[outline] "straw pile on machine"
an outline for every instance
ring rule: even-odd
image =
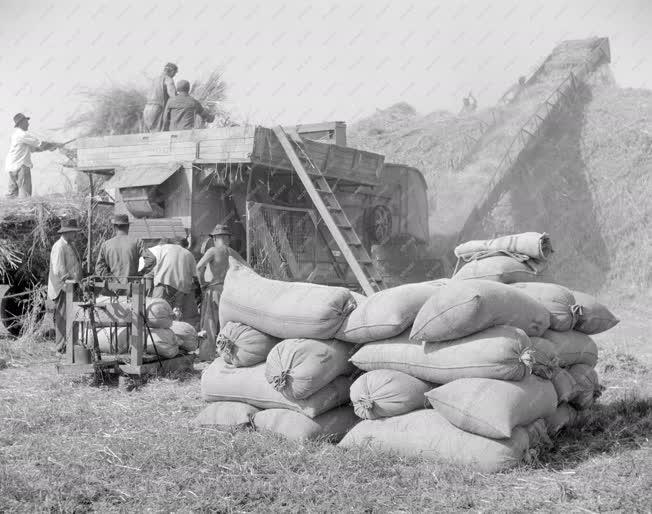
[[[456,248],[468,263],[451,279],[402,285],[365,297],[341,288],[274,281],[262,278],[233,261],[226,278],[220,311],[222,331],[218,339],[220,356],[202,373],[202,398],[212,403],[196,418],[199,425],[253,427],[295,439],[341,439],[341,447],[365,446],[475,466],[489,473],[519,464],[565,426],[580,424],[601,390],[595,370],[598,350],[590,335],[609,329],[619,321],[591,296],[542,281],[541,270],[553,250],[546,234],[528,233],[490,241],[473,241]],[[484,259],[484,266],[520,267],[532,259],[538,264],[537,272],[489,273],[480,278],[459,275],[469,266],[478,267]]]

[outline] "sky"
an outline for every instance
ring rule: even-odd
[[[531,73],[561,40],[607,35],[611,41],[612,67],[619,86],[652,89],[652,0],[591,0],[345,1],[227,0],[165,1],[0,0],[0,156],[6,156],[15,113],[23,112],[32,118],[30,130],[44,138],[64,140],[70,136],[59,129],[84,106],[80,91],[122,84],[146,85],[169,60],[179,65],[178,79],[199,80],[218,67],[223,70],[228,89],[225,106],[237,120],[266,125],[342,121],[350,123],[403,100],[425,114],[439,109],[458,111],[462,97],[471,90],[481,106],[493,104],[520,75]],[[34,155],[33,178],[36,195],[67,187],[56,162],[65,160],[57,154],[47,152]],[[0,194],[6,192],[6,180],[1,179]]]

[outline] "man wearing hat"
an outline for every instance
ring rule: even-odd
[[[9,175],[9,182],[7,196],[12,197],[28,197],[32,195],[31,169],[33,165],[31,159],[31,153],[57,149],[62,146],[56,143],[42,141],[37,138],[28,132],[30,118],[19,112],[13,117],[15,129],[11,137],[10,148],[5,160],[5,168]]]
[[[194,128],[196,116],[200,116],[205,122],[210,122],[214,121],[215,116],[206,111],[199,101],[189,95],[190,85],[188,81],[184,80],[180,80],[177,84],[177,96],[170,98],[165,109],[164,120],[164,130],[190,130]]]
[[[216,343],[216,338],[219,332],[219,303],[223,288],[224,279],[229,266],[229,255],[245,265],[248,265],[237,252],[230,247],[231,232],[227,226],[219,224],[213,230],[210,235],[212,239],[213,245],[207,249],[203,256],[197,264],[197,275],[202,283],[203,294],[202,298],[200,323],[202,332],[204,332],[205,348],[200,348],[200,360],[211,360],[215,357]],[[206,266],[211,271],[212,279],[210,283],[204,283],[204,274]]]
[[[152,81],[152,85],[147,97],[147,101],[143,113],[143,120],[145,128],[148,132],[161,131],[163,128],[163,113],[168,100],[175,97],[177,92],[173,77],[177,74],[178,68],[176,64],[167,62],[161,75]]]
[[[55,302],[54,320],[57,350],[62,352],[65,347],[66,325],[66,295],[63,288],[66,281],[80,282],[82,275],[81,260],[73,242],[80,230],[75,219],[62,220],[59,231],[60,237],[54,244],[51,251],[48,281],[48,297]]]
[[[127,283],[128,278],[146,274],[152,269],[156,262],[156,258],[149,250],[145,248],[142,241],[129,237],[129,220],[127,215],[120,214],[113,216],[113,221],[115,236],[101,244],[95,268],[95,274],[105,278],[113,278],[122,283]],[[139,273],[139,260],[141,256],[144,261],[144,268]]]

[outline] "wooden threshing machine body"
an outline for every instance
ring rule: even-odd
[[[162,237],[190,236],[191,250],[198,257],[212,228],[219,223],[228,225],[234,234],[232,245],[263,275],[281,279],[354,286],[356,282],[310,199],[273,131],[265,127],[240,126],[234,127],[88,138],[78,141],[78,167],[79,171],[108,170],[108,180],[101,186],[115,198],[115,212],[128,214],[132,220],[132,234],[153,245]],[[288,128],[299,135],[308,157],[326,178],[367,250],[407,238],[424,247],[428,237],[428,211],[426,185],[420,172],[412,167],[385,163],[382,155],[347,147],[344,123],[334,122]]]

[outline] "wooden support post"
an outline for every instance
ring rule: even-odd
[[[74,348],[73,325],[75,316],[73,298],[74,286],[72,282],[66,281],[63,286],[63,291],[65,295],[65,302],[66,324],[65,334],[66,350],[66,361],[70,364],[74,364]]]
[[[89,276],[92,272],[92,230],[93,208],[94,186],[94,177],[93,173],[88,173],[89,183],[89,192],[88,208],[87,219],[87,273]]]
[[[131,346],[131,366],[142,366],[143,358],[143,352],[145,340],[145,334],[143,317],[144,313],[143,280],[141,279],[136,286],[132,298],[132,310],[133,317],[132,321]]]

